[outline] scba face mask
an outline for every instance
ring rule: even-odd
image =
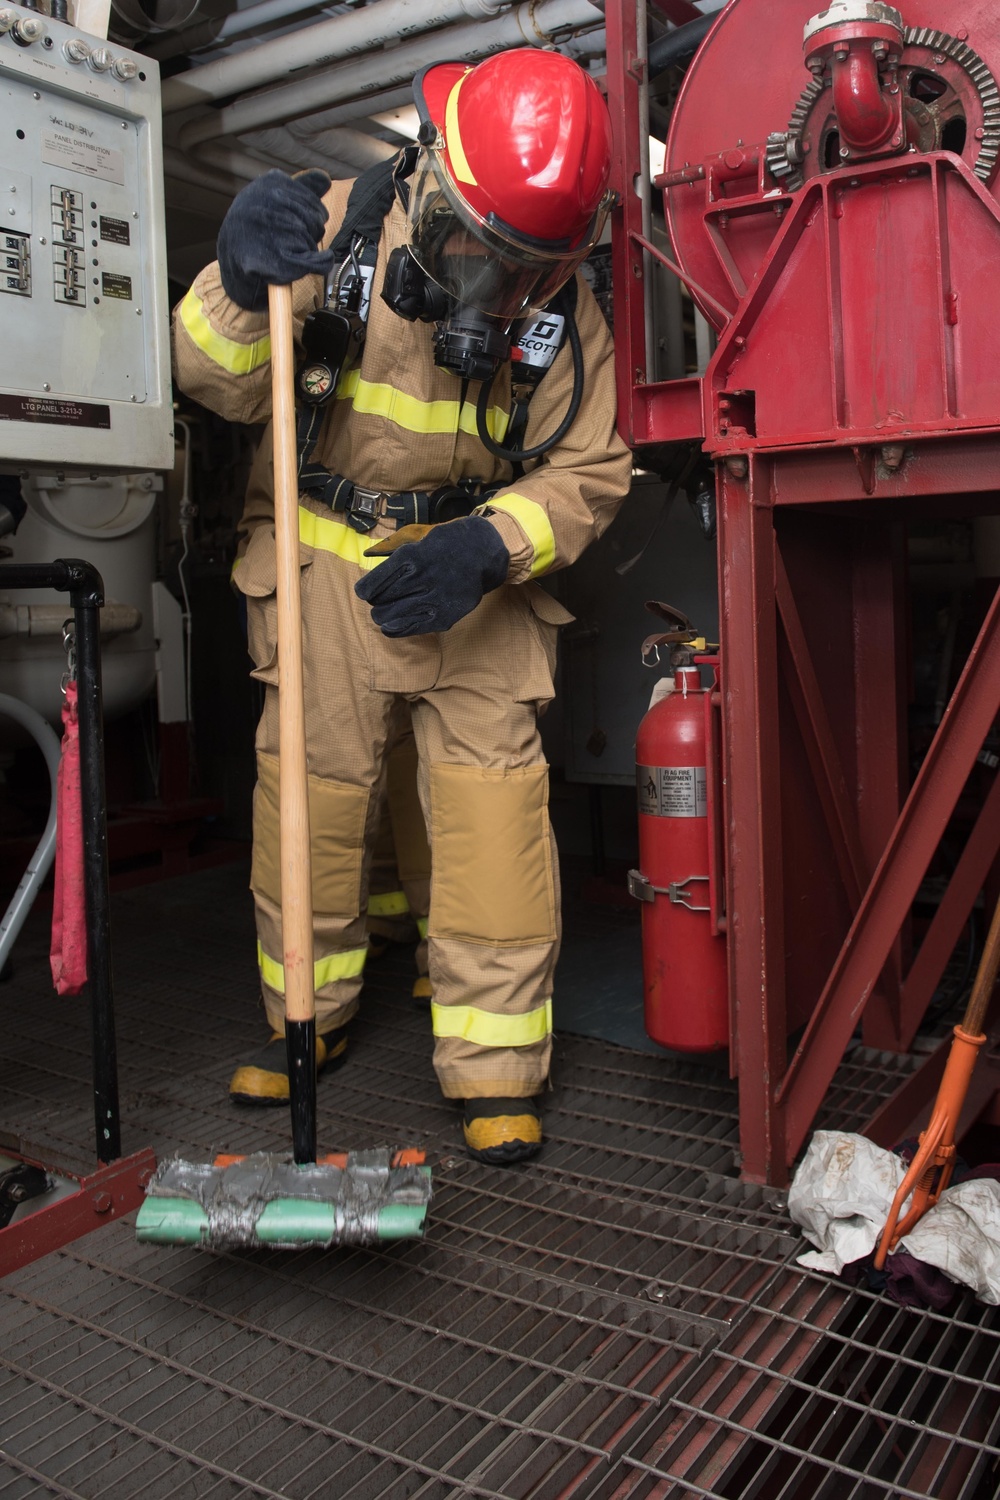
[[[421,119],[420,148],[409,183],[408,248],[392,254],[383,297],[400,315],[439,324],[434,336],[436,363],[468,378],[487,379],[510,354],[510,327],[546,305],[568,281],[599,238],[613,197],[607,186],[610,167],[610,126],[605,105],[593,81],[576,63],[560,54],[521,49],[497,55],[472,68],[460,63],[438,64],[418,75],[413,88]]]

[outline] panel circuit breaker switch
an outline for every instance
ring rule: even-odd
[[[0,276],[0,291],[31,297],[31,274],[30,237],[24,234],[2,231],[2,276]]]
[[[54,184],[51,188],[54,298],[56,302],[76,306],[86,306],[84,224],[84,205],[82,192]]]

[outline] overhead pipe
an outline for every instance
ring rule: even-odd
[[[164,81],[160,95],[164,115],[201,103],[208,103],[277,81],[289,74],[358,56],[398,42],[399,38],[426,31],[466,17],[488,18],[496,16],[510,0],[376,0],[371,4],[294,31],[227,57],[195,67]]]
[[[343,128],[322,131],[306,136],[295,136],[286,127],[272,127],[238,138],[251,149],[259,151],[285,165],[287,169],[321,166],[333,177],[355,177],[367,167],[395,156],[399,148],[362,132]]]
[[[306,138],[328,128],[332,128],[412,105],[413,101],[412,84],[409,80],[405,87],[398,87],[314,113],[303,119],[289,119],[286,127],[296,136]]]
[[[163,151],[163,161],[165,177],[218,193],[230,199],[245,185],[245,180],[228,171],[224,172],[203,165],[188,153],[164,144]],[[261,163],[262,172],[268,169]]]
[[[161,61],[213,45],[226,43],[247,32],[323,7],[325,0],[261,0],[256,4],[232,12],[224,18],[204,21],[143,45],[142,49],[145,54]]]
[[[649,45],[647,63],[649,79],[654,79],[668,68],[690,60],[718,17],[714,10],[671,30]]]
[[[290,173],[310,168],[322,168],[332,179],[348,179],[358,176],[358,168],[313,142],[297,139],[281,128],[273,128],[237,138],[252,150],[265,156],[269,167],[278,167]],[[212,151],[212,146],[201,147],[199,151]]]
[[[281,160],[262,159],[248,151],[241,150],[237,145],[227,142],[214,142],[205,144],[195,155],[196,160],[208,166],[228,173],[248,183],[281,165]]]
[[[459,26],[413,39],[390,50],[334,67],[300,81],[242,99],[188,122],[179,133],[180,144],[187,149],[227,135],[240,135],[267,125],[306,115],[335,103],[410,81],[417,72],[431,64],[456,58],[477,59],[518,46],[547,47],[566,33],[602,27],[603,15],[589,0],[531,0],[492,20]],[[372,112],[384,105],[368,104]]]

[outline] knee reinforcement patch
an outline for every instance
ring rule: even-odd
[[[308,792],[312,862],[312,901],[315,914],[350,918],[358,914],[365,829],[370,790],[309,776]],[[278,757],[258,752],[258,780],[254,795],[254,838],[250,888],[280,905],[279,815],[278,810]]]
[[[548,809],[548,768],[544,765],[497,771],[457,765],[434,764],[430,770],[433,873],[429,935],[433,938],[454,939],[487,945],[553,942],[557,934]]]

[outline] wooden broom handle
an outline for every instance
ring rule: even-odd
[[[290,1021],[311,1021],[315,1015],[310,837],[304,703],[298,521],[298,489],[294,387],[294,352],[291,287],[270,285],[268,289],[271,345],[278,654],[279,692],[279,794],[281,914],[286,1018]]]

